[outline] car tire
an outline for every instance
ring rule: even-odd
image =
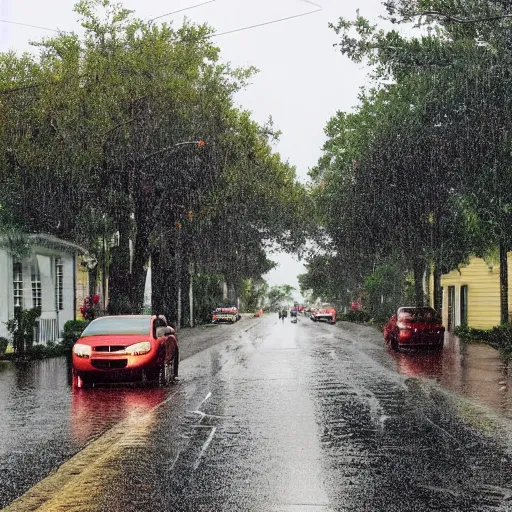
[[[158,383],[160,387],[166,387],[174,381],[178,377],[179,357],[179,352],[176,350],[170,364],[164,364],[160,367],[158,375]]]
[[[180,358],[179,354],[179,350],[176,350],[174,356],[173,365],[173,369],[172,380],[174,380],[178,378],[179,368]]]
[[[391,346],[392,350],[397,351],[399,351],[399,345],[398,341],[395,336],[392,336],[391,339]]]
[[[73,371],[72,376],[72,384],[74,388],[79,389],[86,389],[91,387],[91,382],[89,381],[79,374],[77,372]]]

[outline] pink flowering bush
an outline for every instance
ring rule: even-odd
[[[100,299],[99,295],[95,294],[85,298],[80,308],[80,311],[84,319],[89,321],[93,320],[98,316],[100,312],[100,308],[99,303],[100,303]]]

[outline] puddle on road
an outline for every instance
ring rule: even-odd
[[[442,386],[451,391],[464,396],[507,416],[512,418],[512,369],[506,367],[501,360],[497,351],[485,344],[466,344],[450,333],[446,333],[444,350],[440,352],[417,351],[403,352],[398,353],[390,352],[395,361],[399,373],[411,377],[423,377],[437,380]]]

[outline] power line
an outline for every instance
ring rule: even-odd
[[[160,15],[151,19],[150,21],[153,21],[163,17],[169,16],[175,14],[189,10],[194,9],[214,2],[217,0],[208,0],[208,1],[198,4],[185,8],[174,11]]]
[[[25,23],[8,20],[0,19],[0,23],[13,24],[11,25],[23,26],[37,29],[42,30],[51,31],[56,33],[60,33],[65,32],[57,29],[42,26]],[[152,21],[167,16],[168,16],[182,12],[200,7],[207,4],[213,3],[218,0],[208,0],[208,1],[185,8],[177,10],[172,12],[166,13],[149,20]]]
[[[314,5],[318,8],[308,12],[290,16],[257,24],[239,28],[223,32],[211,34],[206,38],[216,37],[257,28],[265,26],[282,22],[293,19],[310,15],[318,12],[323,10],[323,7],[308,0],[301,0]]]
[[[12,21],[8,20],[0,19],[0,23],[4,23],[27,27],[34,28],[42,30],[50,31],[58,33],[61,33],[62,31],[55,29],[47,27],[40,26],[24,23]]]
[[[309,0],[299,0],[311,4],[317,7],[315,10],[299,14],[273,20],[249,26],[239,28],[223,32],[208,35],[203,38],[204,39],[231,34],[278,23],[293,19],[307,16],[323,10],[323,7]],[[9,94],[7,93],[37,88],[45,84],[43,83],[36,83],[7,89],[0,89],[0,94]],[[0,22],[5,22],[29,26],[35,28],[39,28],[60,33],[60,31],[44,27],[40,27],[20,23],[12,22],[5,20],[0,20]],[[217,0],[211,0],[182,10],[192,9],[208,3],[212,3]],[[166,14],[159,16],[166,16]]]
[[[323,7],[309,0],[300,0],[306,3],[308,3],[317,7],[315,10],[304,13],[281,18],[253,25],[243,27],[223,32],[215,33],[205,37],[207,38],[221,36],[244,31],[265,26],[282,22],[293,19],[310,15],[323,10]],[[0,19],[0,23],[4,23],[50,31],[57,33],[62,33],[63,31],[51,28],[8,20]],[[168,16],[203,6],[218,1],[216,0],[208,0],[208,1],[185,8],[160,15],[149,20],[153,21],[163,17]]]

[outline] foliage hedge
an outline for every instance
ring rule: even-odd
[[[89,323],[87,320],[70,320],[65,323],[63,330],[63,339],[62,344],[67,350],[71,350],[71,349],[74,344],[80,337],[82,333]]]
[[[351,310],[339,316],[338,320],[343,321],[359,323],[365,323],[371,321],[371,315],[367,311],[363,310]]]
[[[7,338],[1,337],[0,338],[0,357],[4,355],[5,353],[9,342]]]
[[[69,349],[62,344],[63,343],[56,344],[52,342],[48,342],[48,344],[44,345],[34,345],[27,350],[26,354],[29,359],[37,360],[42,359],[63,356],[69,354]]]
[[[504,325],[496,326],[489,330],[472,328],[466,325],[459,326],[454,330],[454,334],[464,341],[469,342],[479,342],[486,343],[496,349],[499,350],[502,357],[507,360],[512,359],[512,326],[507,324]]]

